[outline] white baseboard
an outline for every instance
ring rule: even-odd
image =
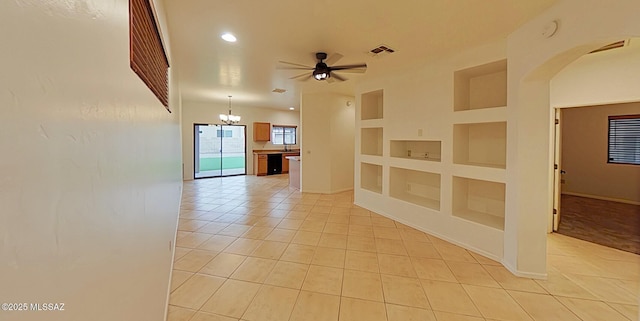
[[[446,236],[438,233],[432,230],[426,229],[423,227],[416,225],[394,216],[387,213],[380,213],[376,212],[376,213],[384,216],[411,227],[422,232],[426,233],[450,243],[461,247],[471,251],[495,261],[504,264],[502,262],[502,258],[496,256],[483,250],[469,244],[457,241]]]
[[[305,193],[324,194],[333,194],[340,193],[353,190],[353,188],[345,188],[347,189],[342,189],[329,191],[325,191],[307,190],[301,190],[301,192]]]
[[[509,271],[516,276],[526,278],[547,280],[547,273],[543,273],[523,272],[505,262],[503,258],[494,255],[476,247],[450,238],[434,231],[415,225],[395,216],[380,210],[372,210],[360,204],[356,200],[355,204],[364,208],[366,208],[378,214],[394,220],[403,224],[414,228],[418,230],[436,237],[448,242],[466,249],[493,260],[501,264]]]
[[[526,278],[538,279],[545,280],[547,279],[547,273],[538,273],[524,272],[517,270],[517,269],[506,262],[502,261],[502,265],[513,274],[516,276]]]
[[[349,191],[353,191],[353,187],[349,188],[348,188],[336,190],[332,191],[331,194],[340,193]]]
[[[562,192],[562,194],[566,195],[582,197],[589,198],[597,199],[601,200],[610,201],[628,204],[635,205],[640,205],[640,202],[638,201],[629,200],[614,198],[604,196],[585,194],[581,193],[567,192]]]

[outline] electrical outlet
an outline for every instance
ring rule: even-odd
[[[417,134],[420,138],[423,134],[423,129],[418,129]]]

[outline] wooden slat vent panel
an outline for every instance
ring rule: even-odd
[[[132,69],[143,81],[168,110],[170,112],[168,101],[168,73],[169,63],[162,42],[159,30],[156,22],[150,0],[129,0],[130,18],[130,65]]]

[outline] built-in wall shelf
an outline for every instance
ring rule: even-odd
[[[371,92],[365,93],[361,95],[361,120],[365,120],[382,119],[384,114],[383,97],[383,90],[377,90]]]
[[[360,166],[360,188],[368,190],[382,195],[382,167],[381,165],[365,163],[361,163]]]
[[[493,122],[489,123],[454,124],[453,149],[453,160],[455,164],[460,164],[496,168],[506,168],[506,122]]]
[[[370,155],[383,156],[383,128],[361,128],[361,154]]]
[[[380,156],[368,155],[360,155],[360,160],[363,162],[371,164],[382,165],[384,161],[384,158]]]
[[[507,107],[495,107],[497,108],[467,110],[453,113],[453,124],[474,123],[499,122],[503,122],[507,120]]]
[[[454,72],[454,111],[458,111],[499,107],[507,106],[507,59],[498,61],[460,70]]]
[[[414,170],[435,173],[442,173],[443,164],[441,162],[429,161],[418,161],[411,159],[401,158],[397,158],[391,157],[386,161],[385,165],[394,167]],[[360,159],[364,161],[364,157]]]
[[[383,127],[383,119],[373,119],[369,120],[361,120],[360,123],[360,127],[363,128],[370,128]]]
[[[460,218],[498,229],[504,230],[505,204],[505,183],[500,183],[454,176],[453,179],[453,215]]]
[[[481,62],[476,59],[487,54],[479,54],[466,61],[456,58],[450,62],[458,66],[449,69],[450,63],[439,65],[438,73],[426,75],[415,84],[407,82],[378,82],[357,92],[356,122],[357,150],[355,158],[357,176],[354,191],[354,203],[398,221],[447,238],[466,248],[489,254],[500,261],[504,256],[505,194],[507,182],[507,129],[510,107],[507,102],[508,70],[507,60],[499,56]]]
[[[506,171],[504,168],[484,167],[480,167],[471,165],[453,164],[451,170],[451,174],[455,176],[496,182],[505,183],[506,181]]]
[[[441,141],[411,140],[390,140],[390,151],[391,157],[395,157],[416,160],[441,162]]]
[[[401,168],[391,167],[389,175],[389,195],[394,198],[398,199],[424,207],[440,211],[440,194],[441,186],[440,174],[412,170]]]

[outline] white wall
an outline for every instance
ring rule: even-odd
[[[330,130],[331,136],[331,191],[336,192],[354,189],[354,153],[355,143],[354,139],[355,135],[355,97],[351,97],[337,96],[334,103],[331,108],[331,114],[332,118]],[[350,106],[347,106],[346,100],[350,102]]]
[[[628,103],[611,105],[573,108],[562,109],[562,169],[567,172],[562,176],[566,183],[562,185],[562,192],[570,194],[633,202],[640,204],[640,165],[612,164],[607,163],[608,155],[608,115],[619,115],[640,114],[640,103]]]
[[[505,231],[505,265],[512,271],[522,274],[544,276],[546,269],[546,234],[549,224],[549,214],[552,210],[553,190],[552,123],[550,81],[558,72],[574,61],[595,49],[618,40],[640,35],[640,22],[635,15],[640,9],[640,2],[633,0],[616,1],[615,6],[596,0],[563,0],[522,26],[508,37],[507,55],[509,60],[508,88],[507,195]],[[554,20],[559,22],[557,32],[550,38],[545,37],[542,32]]]
[[[253,174],[253,149],[260,150],[266,149],[281,150],[285,147],[282,145],[275,145],[270,142],[253,142],[253,122],[268,122],[272,125],[293,125],[298,126],[297,135],[297,145],[287,145],[293,149],[300,147],[300,115],[299,111],[280,110],[275,109],[263,108],[243,107],[241,102],[232,101],[232,114],[241,116],[241,121],[238,125],[246,125],[247,149],[247,174]],[[213,103],[197,101],[183,101],[182,108],[182,141],[183,175],[185,180],[192,180],[194,177],[194,124],[220,124],[219,114],[224,113],[228,113],[228,104],[221,105]]]
[[[0,57],[3,67],[0,77],[0,173],[0,285],[0,302],[65,303],[65,312],[0,312],[1,320],[162,320],[165,312],[172,258],[171,243],[175,236],[181,189],[180,163],[179,98],[175,87],[171,84],[171,103],[174,113],[170,115],[129,66],[128,1],[0,1],[0,38],[3,42]],[[155,3],[162,19],[162,5]]]
[[[628,165],[615,165],[606,163],[607,145],[607,116],[615,114],[640,114],[640,104],[615,104],[622,102],[640,102],[640,77],[636,76],[640,73],[640,38],[631,38],[624,47],[582,56],[564,68],[552,78],[550,85],[551,108],[563,108],[563,116],[568,117],[562,121],[563,137],[563,168],[568,172],[564,177],[567,183],[562,186],[563,192],[632,201],[636,202],[640,201],[640,168]],[[565,108],[577,106],[596,106],[602,106],[583,108]]]
[[[633,0],[618,1],[614,7],[597,0],[562,0],[542,14],[523,25],[506,39],[422,66],[416,66],[412,72],[369,80],[357,87],[357,95],[380,89],[384,90],[384,120],[367,121],[366,127],[384,127],[382,158],[356,154],[355,183],[360,183],[359,163],[377,164],[383,167],[381,194],[355,188],[356,203],[360,205],[499,260],[511,271],[522,276],[543,278],[546,274],[546,238],[548,215],[552,209],[552,160],[550,150],[551,134],[550,81],[556,73],[587,52],[614,41],[640,34],[640,21],[633,15],[640,10],[640,2]],[[441,173],[441,211],[433,211],[388,197],[389,168],[397,164],[407,167],[414,165],[389,159],[389,140],[442,140],[442,164],[420,166],[419,170]],[[502,118],[507,121],[507,155],[506,170],[477,169],[452,165],[453,123],[493,121]],[[499,60],[507,57],[507,107],[493,112],[475,110],[453,114],[453,75],[455,71]],[[506,183],[504,232],[486,228],[452,216],[452,176],[458,175]],[[542,32],[552,20],[559,20],[559,30],[553,38],[544,37]],[[637,85],[627,84],[626,93],[637,91]],[[356,150],[360,150],[360,135],[356,131]],[[418,136],[421,128],[424,135]]]
[[[564,68],[557,74],[553,78],[550,85],[551,105],[556,108],[597,105],[626,102],[640,101],[640,77],[637,76],[640,72],[640,38],[632,38],[625,47],[585,55],[579,58]],[[619,40],[625,40],[621,36]]]
[[[358,107],[356,111],[357,122],[362,126],[384,127],[383,136],[383,157],[360,155],[360,133],[356,131],[356,141],[355,202],[359,205],[475,251],[498,260],[502,259],[503,231],[453,216],[453,176],[459,175],[481,179],[504,181],[504,168],[477,168],[453,164],[454,136],[454,124],[494,121],[504,121],[504,108],[493,110],[486,109],[458,112],[454,112],[454,72],[459,70],[505,59],[505,41],[498,41],[437,61],[416,67],[410,72],[371,80],[360,85],[357,90]],[[391,167],[403,168],[429,173],[440,174],[440,203],[439,210],[419,206],[390,196]],[[408,162],[389,157],[391,140],[412,140],[441,141],[441,162],[421,161]],[[381,120],[359,120],[361,94],[379,90],[384,89],[384,114]],[[360,163],[377,164],[383,166],[382,185],[382,193],[378,194],[357,188],[361,183]]]
[[[302,191],[317,193],[333,193],[353,189],[354,135],[355,114],[354,105],[347,106],[347,101],[355,102],[355,97],[326,93],[318,94],[303,94],[301,106],[302,130],[301,167]]]

